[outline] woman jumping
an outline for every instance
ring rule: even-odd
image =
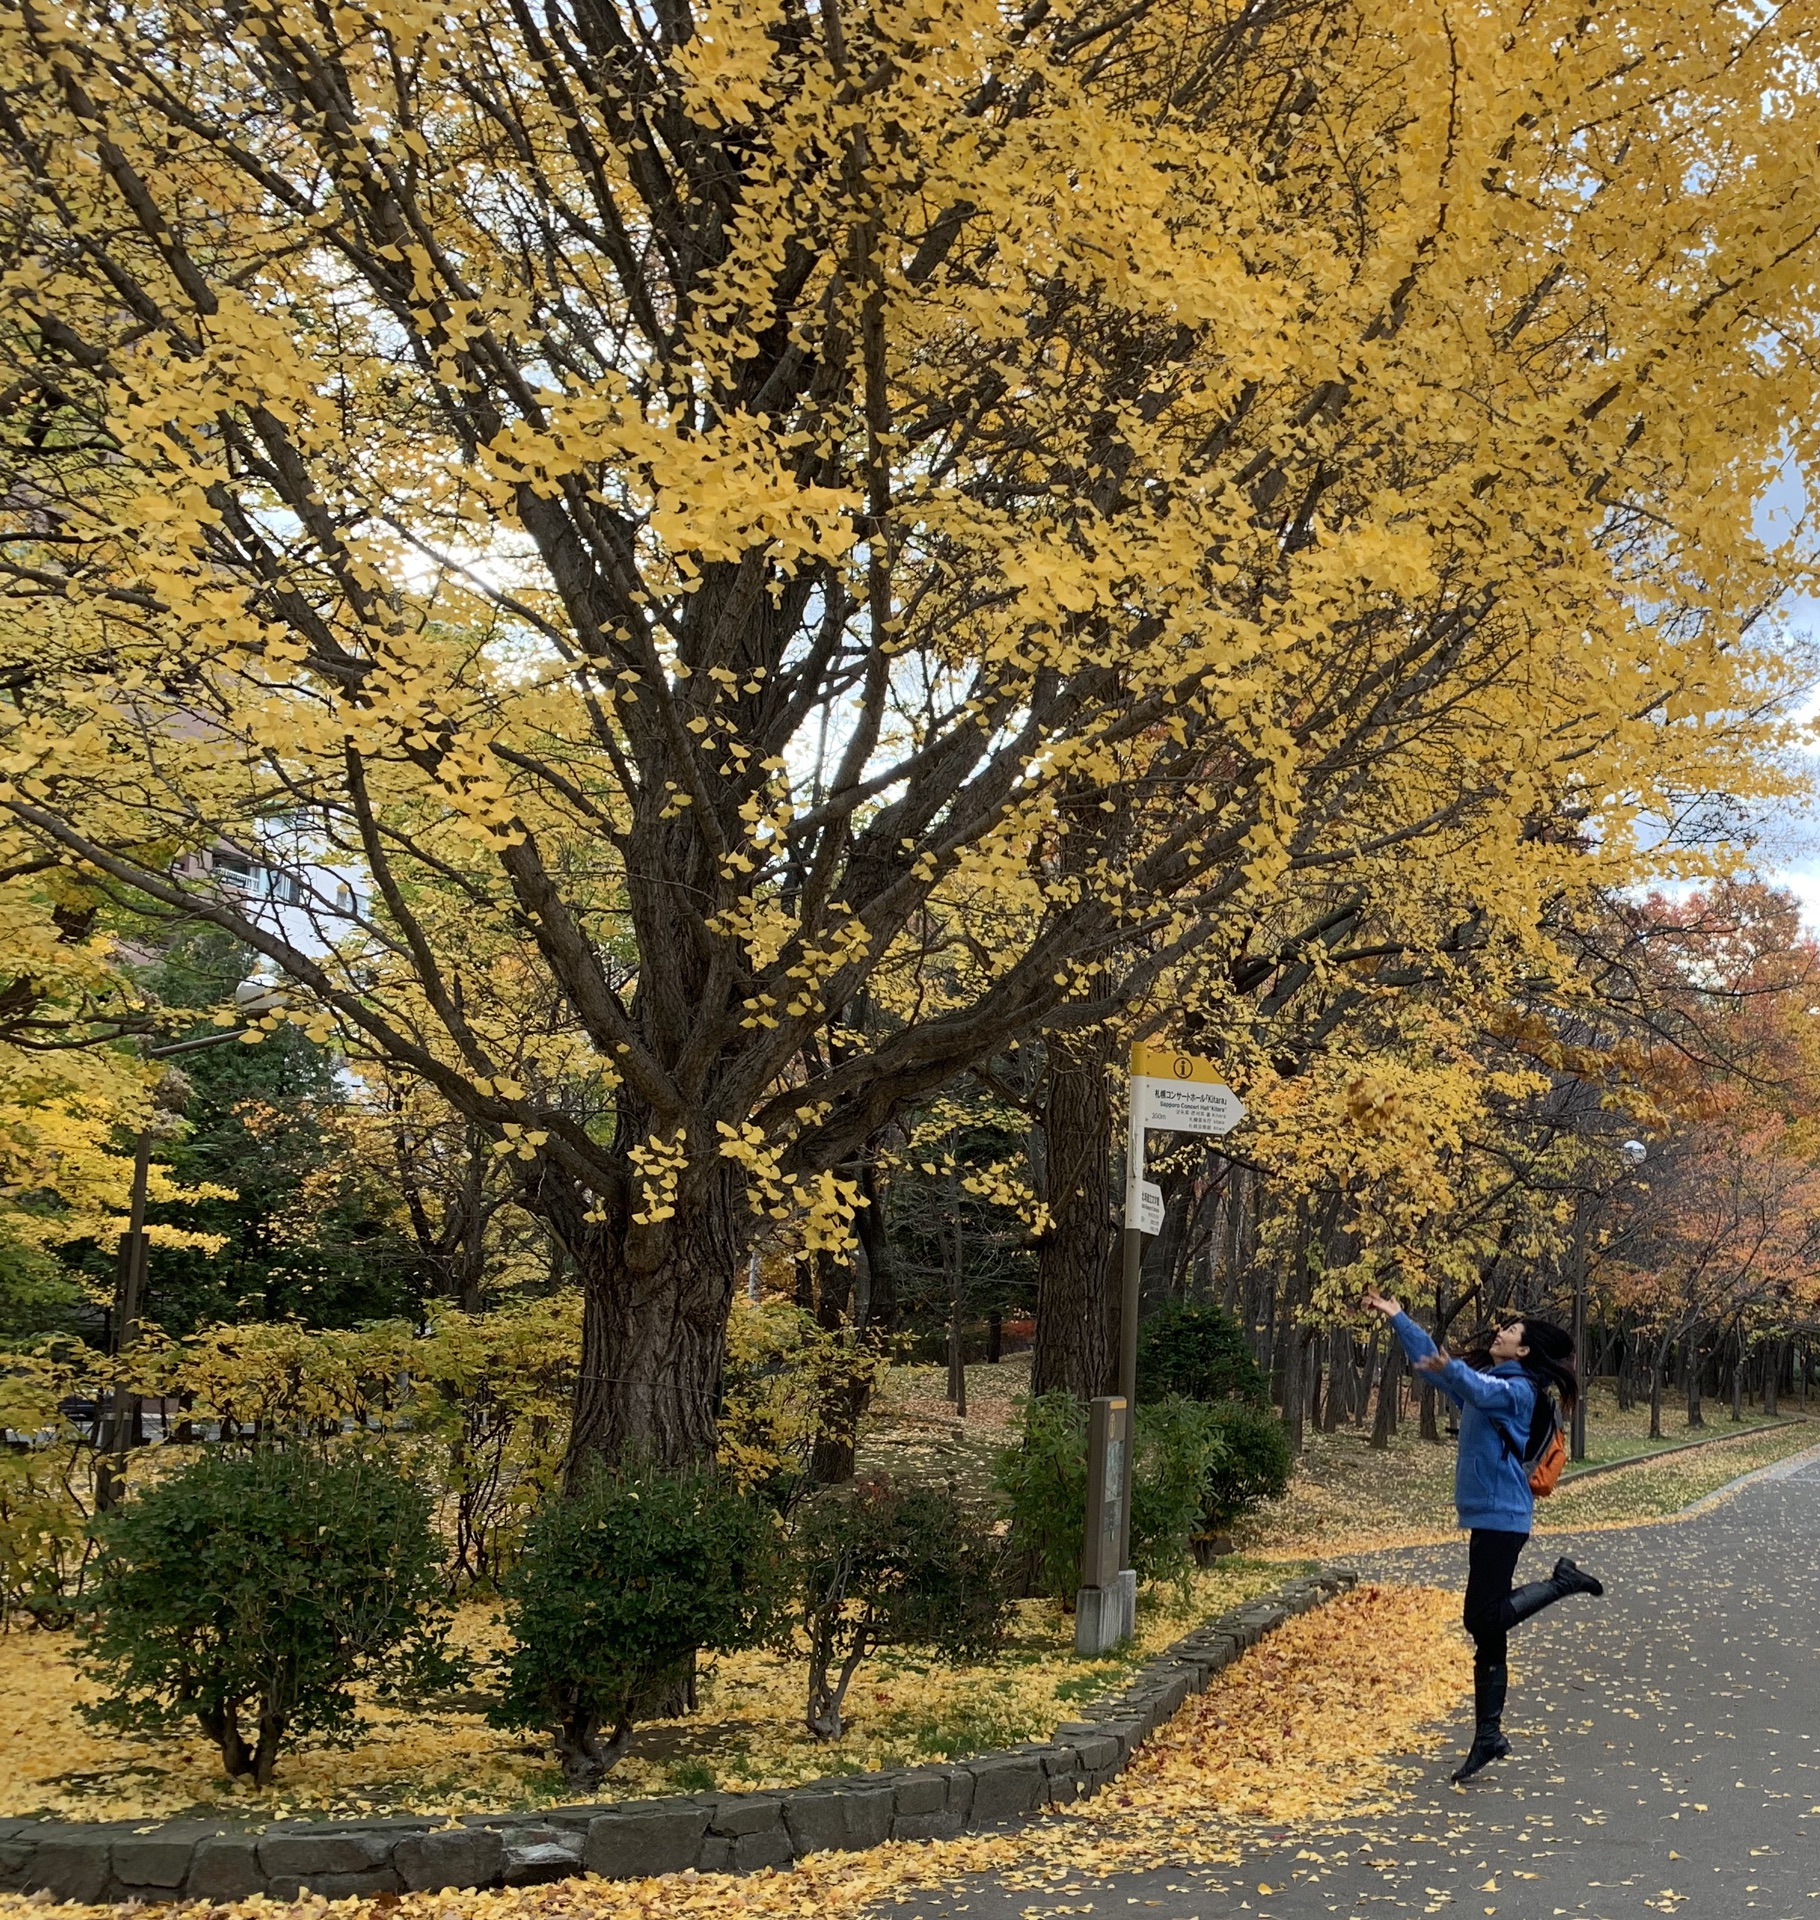
[[[1496,1334],[1480,1366],[1445,1356],[1393,1298],[1369,1294],[1364,1304],[1386,1316],[1409,1360],[1462,1409],[1454,1490],[1459,1527],[1470,1530],[1469,1567],[1462,1621],[1475,1646],[1475,1733],[1470,1752],[1451,1778],[1461,1783],[1511,1751],[1500,1727],[1507,1689],[1507,1636],[1510,1629],[1568,1594],[1602,1595],[1603,1585],[1565,1556],[1557,1561],[1550,1578],[1512,1588],[1513,1575],[1533,1524],[1533,1499],[1526,1462],[1540,1393],[1552,1388],[1570,1418],[1580,1394],[1571,1335],[1549,1322],[1533,1319],[1511,1323]]]

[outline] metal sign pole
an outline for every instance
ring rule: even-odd
[[[1130,1636],[1135,1626],[1136,1575],[1129,1563],[1142,1246],[1146,1234],[1160,1232],[1163,1222],[1162,1193],[1143,1178],[1147,1128],[1214,1136],[1226,1134],[1244,1118],[1244,1105],[1220,1079],[1215,1062],[1140,1044],[1133,1046],[1130,1065],[1121,1295],[1118,1395],[1092,1401],[1089,1428],[1087,1536],[1083,1544],[1082,1585],[1077,1599],[1076,1650],[1095,1657]]]
[[[1135,1420],[1138,1337],[1143,1232],[1140,1224],[1146,1137],[1139,1087],[1134,1080],[1130,1088],[1127,1148],[1125,1224],[1122,1240],[1122,1277],[1118,1390]],[[1134,1444],[1124,1449],[1118,1567],[1122,1571],[1130,1567],[1130,1522]]]

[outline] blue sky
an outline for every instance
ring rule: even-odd
[[[1820,821],[1809,807],[1780,810],[1758,822],[1762,838],[1757,860],[1766,877],[1790,888],[1802,902],[1808,928],[1820,935]],[[1813,512],[1813,502],[1799,470],[1791,461],[1761,503],[1759,527],[1766,536],[1787,535],[1800,515]],[[1781,611],[1793,633],[1820,642],[1820,599],[1802,595],[1784,602]],[[1800,714],[1806,720],[1820,719],[1820,688],[1814,690]],[[1805,758],[1820,787],[1820,741]]]

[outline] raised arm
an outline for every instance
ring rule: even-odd
[[[1388,1296],[1372,1294],[1366,1296],[1366,1305],[1384,1315],[1409,1360],[1420,1370],[1428,1374],[1442,1391],[1458,1404],[1467,1396],[1449,1379],[1452,1371],[1471,1372],[1456,1361],[1444,1361],[1433,1339]]]
[[[1479,1372],[1457,1359],[1450,1359],[1442,1370],[1434,1376],[1438,1384],[1460,1401],[1467,1402],[1491,1414],[1507,1416],[1516,1425],[1526,1428],[1535,1403],[1534,1388],[1526,1378],[1514,1378]]]

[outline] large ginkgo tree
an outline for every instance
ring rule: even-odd
[[[1807,453],[1815,406],[1816,65],[1805,10],[1679,1],[1442,7],[1437,0],[942,0],[369,0],[19,0],[0,20],[0,465],[5,837],[157,910],[215,921],[298,984],[289,1012],[431,1088],[510,1160],[525,1201],[567,1246],[588,1294],[572,1457],[708,1452],[729,1298],[757,1227],[786,1214],[821,1246],[849,1236],[859,1159],[896,1112],[1018,1041],[1145,1010],[1184,966],[1225,967],[1350,878],[1389,911],[1413,872],[1406,941],[1449,940],[1464,909],[1519,942],[1587,865],[1618,881],[1689,792],[1760,792],[1788,668],[1766,611],[1804,562],[1757,513],[1780,464]],[[219,884],[221,852],[284,876],[283,914]]]

